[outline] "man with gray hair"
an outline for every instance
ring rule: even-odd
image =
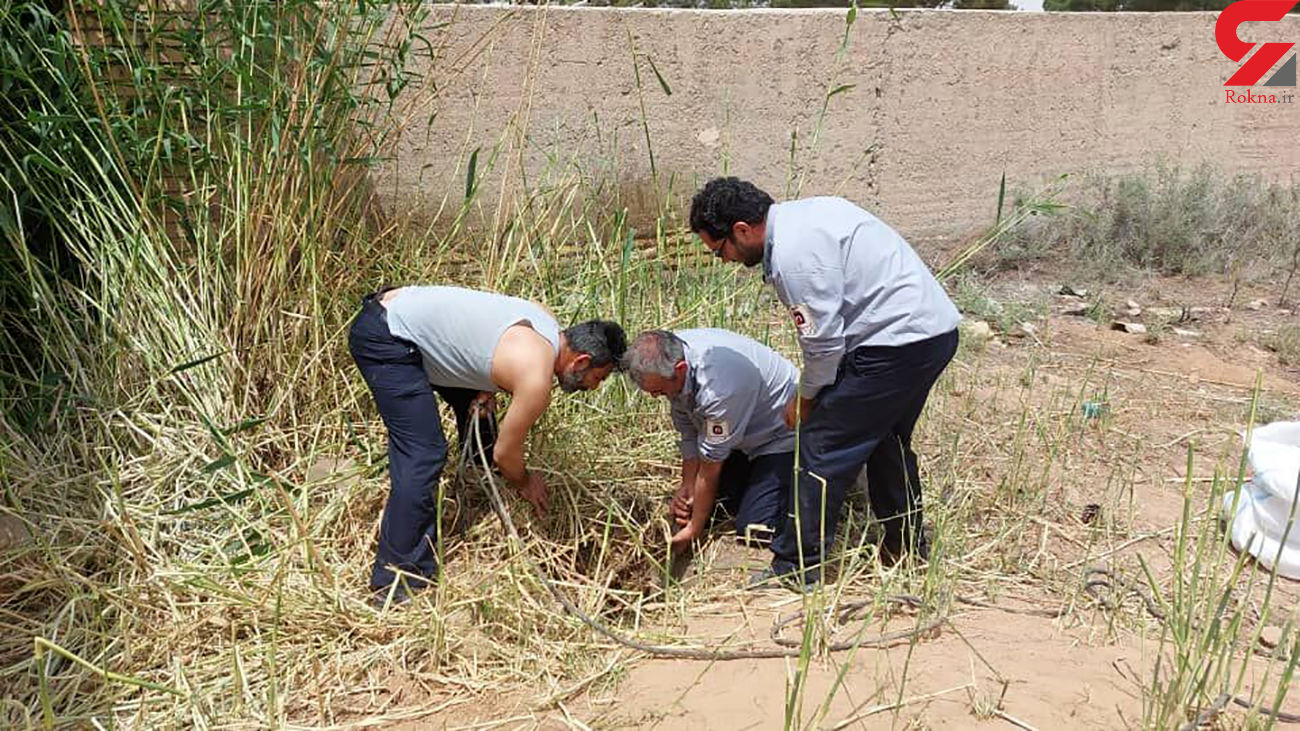
[[[631,343],[624,358],[624,370],[647,394],[669,398],[671,419],[680,436],[681,481],[672,501],[672,514],[678,529],[670,540],[675,551],[683,549],[704,535],[718,504],[735,518],[738,539],[750,545],[768,544],[775,530],[784,524],[784,514],[794,468],[794,434],[783,419],[783,407],[796,392],[799,374],[794,365],[771,349],[747,337],[722,329],[689,329],[674,333],[662,330],[644,331]]]

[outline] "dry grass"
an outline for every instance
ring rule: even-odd
[[[516,201],[449,203],[430,230],[372,227],[355,183],[314,177],[307,159],[267,147],[256,127],[209,139],[239,165],[192,168],[198,199],[194,236],[178,242],[162,218],[142,217],[126,170],[100,178],[60,157],[85,177],[32,178],[49,201],[69,198],[66,217],[48,209],[85,281],[31,260],[30,239],[6,230],[6,268],[25,262],[18,296],[45,320],[6,314],[5,409],[0,425],[1,510],[30,526],[32,542],[4,549],[0,588],[0,725],[19,727],[229,728],[379,726],[454,718],[577,723],[569,709],[581,703],[589,726],[639,723],[601,705],[642,659],[604,640],[560,612],[490,515],[483,496],[445,487],[444,580],[409,606],[377,611],[366,604],[365,584],[386,483],[384,431],[342,345],[358,296],[384,281],[439,281],[491,288],[544,301],[564,321],[601,314],[627,327],[731,327],[793,355],[795,342],[773,297],[754,276],[712,264],[666,216],[650,237],[631,231],[609,180],[598,184],[560,155]],[[1211,463],[1231,475],[1250,389],[1196,385],[1133,368],[1105,348],[1058,349],[1045,342],[1007,350],[964,348],[938,387],[918,437],[926,465],[935,557],[927,569],[880,570],[869,543],[870,519],[860,504],[844,519],[837,582],[804,601],[739,592],[742,572],[715,543],[705,549],[687,581],[671,577],[661,514],[677,468],[665,408],[616,378],[595,394],[559,398],[531,437],[530,454],[553,488],[551,517],[539,523],[513,502],[531,556],[587,611],[641,638],[690,646],[765,641],[770,610],[805,609],[804,656],[792,664],[782,706],[788,727],[843,721],[835,704],[855,691],[838,682],[822,695],[805,683],[817,668],[869,668],[891,656],[867,651],[827,658],[829,639],[950,616],[952,633],[964,626],[953,599],[961,594],[1011,606],[1066,610],[1059,627],[1086,643],[1137,642],[1150,650],[1139,664],[1140,724],[1165,728],[1226,689],[1267,699],[1288,681],[1294,651],[1265,682],[1243,682],[1249,640],[1273,606],[1295,606],[1286,586],[1269,593],[1266,577],[1226,560],[1210,506],[1225,482],[1203,482]],[[1130,598],[1105,611],[1079,588],[1086,567],[1100,561],[1162,598],[1172,621],[1156,623]],[[856,710],[921,725],[910,713],[938,691],[909,688],[917,668],[906,664],[879,692],[892,697]],[[1182,454],[1195,423],[1196,471],[1179,491],[1167,481],[1169,454]],[[831,622],[834,608],[857,598],[876,601],[860,630]],[[62,142],[110,147],[91,113]],[[292,128],[311,149],[352,139],[344,123],[322,140],[308,124]],[[1005,718],[1000,696],[984,688],[968,704],[981,716]],[[487,245],[463,226],[471,209],[500,224]],[[291,66],[278,80],[299,91],[330,85]],[[917,616],[891,611],[888,595],[916,594],[926,606]],[[520,135],[481,159],[508,159],[528,142]],[[1224,593],[1236,570],[1261,586]],[[1169,658],[1183,674],[1156,673],[1155,657]],[[220,177],[228,169],[267,171],[264,177]],[[1206,633],[1213,617],[1232,617],[1224,632]],[[1080,407],[1085,401],[1107,404],[1095,419]],[[5,153],[16,157],[18,138],[7,135]],[[1012,671],[988,662],[993,678]]]
[[[6,471],[22,498],[21,515],[38,529],[36,545],[13,554],[6,574],[9,678],[29,702],[8,706],[12,724],[39,724],[39,669],[31,665],[32,636],[74,649],[88,662],[176,692],[142,689],[129,681],[109,681],[47,652],[44,673],[55,718],[140,725],[329,725],[416,719],[477,697],[535,698],[509,711],[540,722],[563,703],[618,693],[617,681],[637,660],[562,615],[509,547],[480,495],[455,495],[447,533],[445,580],[433,594],[409,607],[378,613],[362,603],[374,529],[385,488],[382,428],[340,351],[333,355],[348,397],[339,412],[293,431],[251,429],[230,437],[235,454],[286,453],[295,455],[264,483],[238,463],[207,471],[206,429],[137,418],[115,424],[144,443],[171,447],[121,464],[110,474],[79,474],[60,464],[15,460]],[[880,571],[863,542],[870,524],[860,505],[844,520],[842,564],[823,606],[862,597],[916,592],[945,612],[958,592],[1017,607],[1068,608],[1062,626],[1086,642],[1146,641],[1159,656],[1161,629],[1132,598],[1105,612],[1079,590],[1085,567],[1104,562],[1141,585],[1150,570],[1157,594],[1172,602],[1179,580],[1178,535],[1211,552],[1217,541],[1207,476],[1214,463],[1231,472],[1248,390],[1198,386],[1093,359],[1102,346],[964,350],[941,382],[919,433],[930,479],[927,501],[938,558],[928,571]],[[737,590],[743,573],[706,550],[692,582],[665,581],[660,501],[673,482],[672,436],[660,406],[615,380],[597,394],[562,400],[537,433],[532,450],[556,489],[554,516],[543,525],[524,518],[527,548],[583,607],[646,639],[680,643],[685,627],[753,602]],[[1197,458],[1188,516],[1178,519],[1179,488],[1160,465],[1187,447],[1181,436],[1196,429]],[[181,481],[191,502],[254,487],[247,497],[171,515],[180,506],[157,487]],[[71,519],[88,477],[102,496],[94,515]],[[1257,616],[1217,642],[1244,649],[1263,618]],[[738,636],[762,638],[764,612],[736,622]],[[1079,409],[1085,399],[1109,403],[1103,417],[1090,420]],[[1227,565],[1201,578],[1203,594],[1231,573]],[[1216,608],[1198,600],[1182,610],[1195,622]],[[1146,678],[1153,708],[1162,698],[1159,682]],[[1164,521],[1149,512],[1156,502],[1172,512]],[[1233,602],[1258,601],[1258,591],[1243,591]],[[730,325],[757,335],[751,318]],[[854,662],[870,667],[875,653],[861,652]],[[1101,506],[1090,523],[1081,521],[1089,504]],[[705,634],[685,644],[714,643],[722,638]],[[811,715],[822,699],[806,698]]]
[[[1068,263],[1076,282],[1126,282],[1147,273],[1196,276],[1217,275],[1268,285],[1280,299],[1294,298],[1293,279],[1300,262],[1300,223],[1300,187],[1293,182],[1272,183],[1258,177],[1230,174],[1207,163],[1189,170],[1164,162],[1138,173],[1112,176],[1103,171],[1072,180],[1061,199],[1073,206],[1066,215],[1033,219],[1018,228],[997,253],[982,262],[995,268],[1028,268],[1035,265]]]

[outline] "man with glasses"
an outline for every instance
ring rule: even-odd
[[[694,195],[689,226],[717,257],[749,267],[763,266],[764,279],[772,284],[796,327],[804,362],[799,391],[784,407],[785,422],[800,429],[797,499],[773,545],[774,562],[756,581],[774,577],[810,584],[820,581],[820,565],[831,547],[844,497],[865,464],[871,508],[882,525],[881,560],[890,564],[909,553],[928,558],[928,544],[921,527],[921,488],[916,456],[911,447],[912,432],[931,389],[957,350],[959,313],[929,269],[897,231],[842,197],[818,197],[778,203],[751,183],[733,177],[712,180]]]
[[[386,601],[390,593],[399,602],[437,578],[437,483],[448,454],[435,392],[453,408],[462,446],[477,432],[485,438],[482,446],[504,478],[542,516],[547,506],[547,488],[539,474],[527,468],[524,457],[524,437],[550,403],[553,379],[568,393],[594,389],[618,366],[626,348],[625,334],[617,323],[592,319],[561,331],[552,314],[539,304],[500,294],[443,286],[407,286],[367,295],[349,333],[349,349],[374,397],[387,430],[391,492],[381,522],[377,551],[370,582],[377,604]],[[508,391],[513,397],[498,432],[492,411],[495,391]],[[409,575],[396,588],[394,567]]]
[[[651,330],[642,333],[629,345],[622,368],[645,393],[669,399],[671,419],[680,436],[681,478],[670,509],[678,529],[670,540],[674,550],[681,550],[702,537],[720,507],[722,515],[735,517],[737,539],[749,546],[765,546],[782,523],[793,470],[794,432],[784,423],[783,408],[797,388],[798,371],[792,363],[769,348],[737,333],[718,329],[691,329],[674,332]]]

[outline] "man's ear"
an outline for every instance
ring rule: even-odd
[[[584,369],[590,365],[591,359],[591,355],[586,353],[576,353],[571,363],[571,367],[579,370]]]
[[[687,363],[684,359],[678,361],[674,366],[674,376],[680,376],[684,375],[688,367]]]
[[[748,223],[743,221],[739,221],[733,224],[732,235],[732,241],[739,241],[746,240],[753,227]]]

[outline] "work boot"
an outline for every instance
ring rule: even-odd
[[[771,566],[751,572],[746,589],[751,590],[759,590],[778,587],[785,588],[796,593],[810,593],[819,587],[821,583],[821,571],[819,566],[805,567],[801,577],[798,568],[791,571],[779,572],[774,568]]]

